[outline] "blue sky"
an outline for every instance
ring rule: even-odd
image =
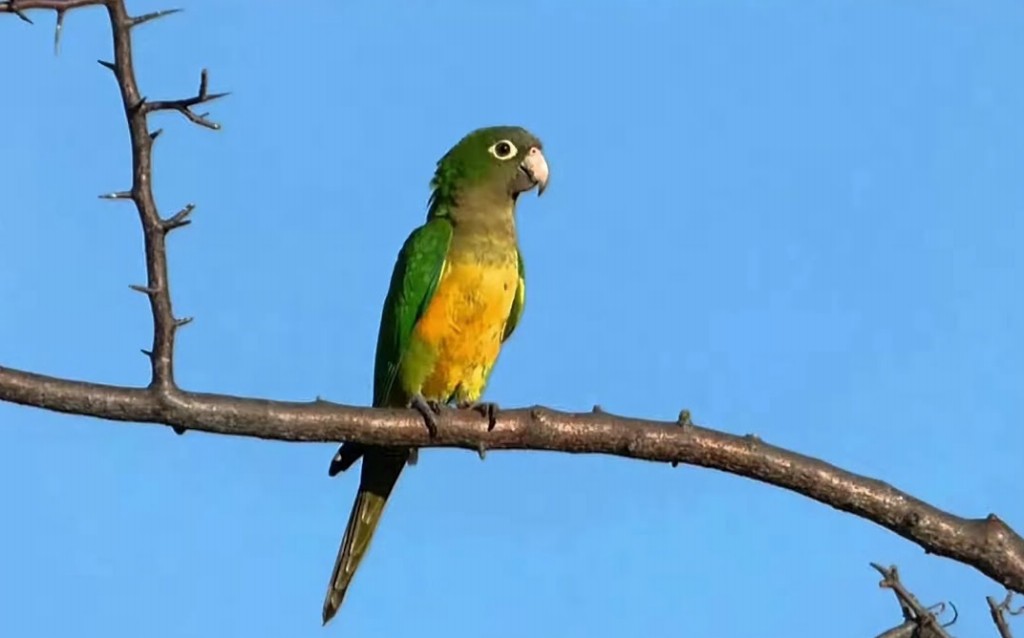
[[[488,397],[506,406],[541,404],[669,419],[686,406],[700,424],[764,439],[878,478],[964,516],[997,513],[1024,531],[1023,331],[1024,133],[1024,8],[1017,2],[540,2],[447,2],[253,3],[181,1],[187,12],[136,31],[137,66],[144,93],[154,98],[184,96],[208,65],[214,89],[234,94],[209,108],[224,130],[199,130],[173,114],[158,116],[155,188],[165,214],[195,201],[195,223],[171,238],[172,285],[177,311],[197,320],[180,334],[177,375],[184,388],[286,399],[368,403],[379,309],[396,252],[424,213],[433,163],[459,136],[482,124],[521,123],[543,138],[553,177],[547,194],[519,205],[520,234],[530,274],[527,314],[492,378]],[[867,562],[895,563],[924,602],[955,601],[960,635],[993,634],[983,598],[1002,590],[972,569],[932,556],[877,526],[775,488],[708,470],[558,454],[428,451],[399,484],[370,553],[336,621],[321,630],[319,608],[358,476],[326,477],[334,445],[275,443],[89,420],[0,404],[5,523],[0,529],[0,636],[472,636],[673,634],[695,636],[805,635],[866,636],[899,622],[898,608]],[[51,16],[35,12],[36,27],[0,18],[0,131],[0,300],[0,363],[56,375],[134,385],[148,382],[149,307],[127,285],[144,281],[140,233],[132,206],[95,198],[128,185],[128,147],[114,82],[94,60],[109,57],[109,32],[101,10],[69,14],[61,55],[52,55]],[[131,1],[135,13],[169,5]]]

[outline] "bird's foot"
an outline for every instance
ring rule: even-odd
[[[431,438],[436,437],[438,431],[437,422],[437,417],[441,414],[442,406],[440,402],[426,399],[421,395],[416,394],[411,400],[409,406],[419,412],[422,416]]]
[[[467,409],[475,411],[488,419],[488,431],[492,431],[496,424],[497,415],[500,410],[498,404],[491,402],[463,402],[457,406],[461,409]]]

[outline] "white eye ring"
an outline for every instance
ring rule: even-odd
[[[500,160],[507,160],[517,155],[517,147],[509,140],[500,140],[490,147],[488,150],[493,156]]]

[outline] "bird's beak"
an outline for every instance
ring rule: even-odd
[[[549,169],[545,158],[541,150],[537,147],[531,147],[526,157],[520,165],[522,169],[538,187],[538,196],[542,195],[547,186],[549,175]]]

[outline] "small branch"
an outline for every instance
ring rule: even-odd
[[[120,91],[122,104],[129,130],[132,160],[132,184],[130,189],[100,195],[105,199],[134,201],[143,231],[148,283],[144,286],[133,285],[132,289],[146,294],[150,302],[154,331],[152,348],[146,351],[151,361],[151,387],[163,394],[172,393],[175,387],[173,368],[174,338],[177,329],[188,323],[190,319],[175,320],[170,293],[165,240],[168,232],[190,223],[187,218],[194,208],[192,203],[167,220],[161,219],[152,190],[152,146],[160,131],[150,133],[147,118],[150,113],[165,110],[177,110],[194,122],[215,130],[219,126],[192,112],[191,107],[227,95],[208,93],[208,72],[203,69],[198,93],[195,97],[173,101],[147,102],[140,92],[134,69],[131,35],[133,27],[181,11],[177,9],[158,11],[135,17],[129,16],[123,0],[10,0],[0,3],[0,13],[13,13],[28,21],[24,11],[31,9],[48,9],[57,13],[57,42],[66,11],[87,6],[102,6],[106,8],[113,37],[114,60],[98,62],[114,73]]]
[[[177,100],[148,102],[142,110],[148,113],[169,110],[175,110],[197,125],[216,130],[220,129],[220,125],[207,119],[207,114],[197,114],[192,111],[192,107],[227,96],[230,93],[216,93],[212,94],[208,92],[208,71],[204,68],[201,72],[200,85],[197,94],[193,97]]]
[[[939,623],[937,616],[945,610],[945,604],[940,604],[932,608],[925,608],[911,592],[901,582],[897,568],[893,566],[886,568],[876,563],[870,565],[883,576],[883,580],[879,583],[879,587],[891,589],[894,593],[901,607],[905,622],[881,635],[890,638],[904,635],[936,638],[951,638],[944,628],[954,623],[956,619],[945,625]]]
[[[225,96],[208,92],[208,73],[203,69],[197,96],[181,100],[149,102],[141,95],[134,70],[131,31],[135,26],[181,11],[177,9],[158,11],[135,17],[129,16],[123,0],[10,0],[0,3],[0,13],[13,13],[28,21],[24,11],[31,9],[45,9],[57,12],[57,41],[66,11],[87,6],[103,6],[107,10],[113,37],[114,60],[98,62],[113,72],[120,91],[122,104],[129,130],[132,160],[132,184],[130,189],[101,195],[105,199],[134,201],[143,231],[147,273],[146,286],[133,285],[132,289],[146,294],[150,302],[154,331],[152,348],[144,351],[152,362],[150,387],[162,395],[170,395],[175,389],[173,362],[175,332],[192,319],[175,319],[170,293],[165,238],[171,230],[187,225],[194,205],[190,204],[167,220],[161,218],[152,190],[152,146],[160,131],[149,132],[147,117],[151,113],[163,110],[177,110],[196,123],[216,130],[220,126],[192,112],[191,107]]]
[[[131,34],[131,30],[137,23],[127,12],[123,0],[106,0],[105,4],[109,17],[114,43],[113,69],[121,94],[122,104],[129,130],[132,159],[132,183],[130,194],[135,204],[143,231],[147,270],[146,288],[153,318],[154,334],[150,357],[151,365],[151,387],[167,392],[174,388],[173,359],[175,324],[169,286],[164,227],[152,191],[152,138],[149,132],[145,102],[139,90],[134,68]]]
[[[1014,594],[1012,592],[1008,592],[1002,601],[997,604],[994,598],[990,596],[986,597],[992,619],[996,626],[1001,638],[1013,638],[1013,635],[1005,617],[1006,613],[1013,616],[1024,614],[1024,605],[1015,610],[1011,609],[1011,605]]]
[[[165,233],[180,227],[190,224],[191,220],[188,218],[195,208],[195,204],[190,203],[183,208],[171,217],[163,221],[163,228]],[[158,131],[150,135],[153,140],[160,133]]]

